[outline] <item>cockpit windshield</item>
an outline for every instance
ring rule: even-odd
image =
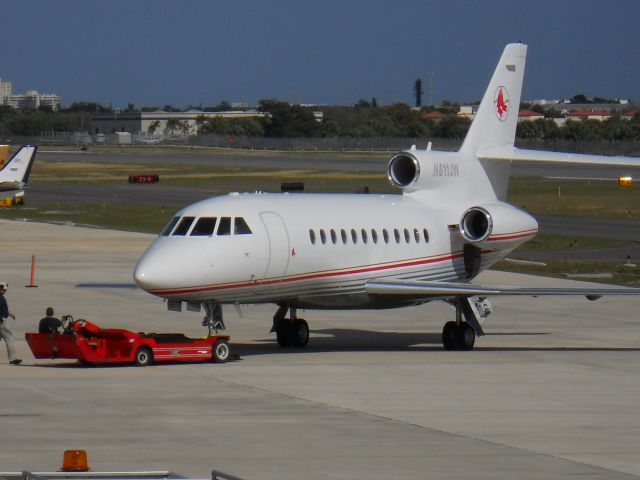
[[[180,217],[176,216],[172,218],[163,231],[161,235],[164,236],[168,236],[171,232],[177,223],[179,221]]]
[[[212,236],[216,225],[217,217],[200,217],[197,221],[190,235],[193,236]]]
[[[194,221],[194,217],[183,217],[173,233],[173,235],[178,235],[185,236]]]
[[[217,217],[211,216],[201,217],[187,216],[181,217],[177,216],[172,218],[161,234],[163,236],[187,236],[211,236],[249,235],[253,232],[243,217]]]

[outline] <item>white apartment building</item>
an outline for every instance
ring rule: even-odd
[[[0,77],[0,104],[4,104],[4,98],[8,96],[12,95],[12,83],[9,81],[3,81]]]
[[[48,107],[55,111],[60,109],[61,101],[61,97],[54,94],[42,94],[32,89],[25,94],[15,95],[9,95],[4,97],[4,104],[17,109],[36,109],[42,106]]]

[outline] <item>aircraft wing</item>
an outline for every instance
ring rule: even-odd
[[[501,147],[480,151],[477,156],[480,160],[505,160],[514,161],[537,162],[558,163],[581,164],[640,167],[640,158],[619,156],[607,156],[554,152]]]
[[[365,286],[367,293],[371,295],[398,296],[415,299],[443,298],[481,296],[505,295],[536,296],[584,295],[590,300],[594,300],[606,295],[640,295],[640,288],[601,287],[573,288],[538,288],[530,287],[479,285],[465,283],[395,280],[390,281],[379,281],[367,282]]]

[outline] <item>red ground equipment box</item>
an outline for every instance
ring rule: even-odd
[[[134,363],[139,366],[145,366],[155,362],[196,361],[211,361],[219,363],[225,363],[230,357],[229,336],[212,335],[199,339],[190,338],[180,333],[150,333],[134,332],[123,329],[103,329],[86,320],[75,320],[70,316],[64,316],[63,321],[64,333],[26,333],[25,338],[35,358],[57,358],[76,359],[85,364],[104,363]]]

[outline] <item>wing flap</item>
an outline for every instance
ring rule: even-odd
[[[585,296],[591,300],[608,295],[640,295],[640,289],[632,288],[601,287],[573,288],[565,288],[561,287],[549,288],[510,286],[502,286],[480,285],[450,282],[408,281],[397,280],[393,281],[381,281],[367,282],[365,286],[367,293],[371,295],[383,295],[402,296],[408,298],[422,299],[433,298],[449,298],[463,296],[491,296],[496,295],[529,296],[550,296],[573,295]]]

